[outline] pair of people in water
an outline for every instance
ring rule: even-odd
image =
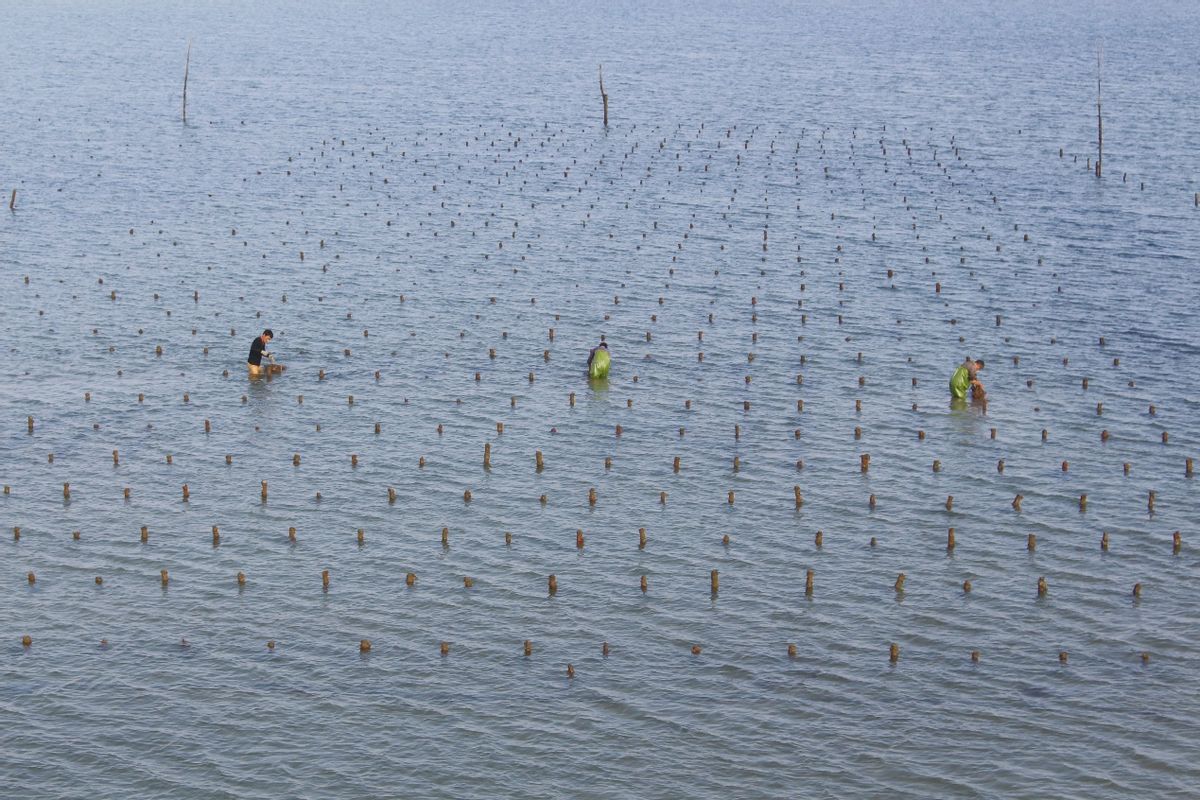
[[[263,357],[270,359],[274,356],[265,349],[272,340],[274,336],[272,329],[265,329],[262,334],[256,337],[252,341],[247,363],[249,375],[257,378],[265,372],[262,363]],[[602,341],[598,346],[590,350],[587,360],[588,373],[590,378],[603,378],[607,377],[610,365],[610,358],[608,344]]]

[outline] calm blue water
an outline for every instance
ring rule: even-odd
[[[1191,797],[1200,793],[1196,577],[1200,498],[1184,461],[1200,455],[1197,313],[1200,18],[1191,4],[978,3],[405,5],[64,2],[0,6],[0,192],[18,191],[15,211],[0,213],[0,303],[5,335],[0,409],[0,785],[27,797],[848,797]],[[945,381],[967,353],[986,360],[987,410],[948,408]],[[285,374],[250,382],[243,366],[251,338],[267,326]],[[1096,46],[1103,45],[1105,176],[1094,178]],[[615,353],[610,380],[589,386],[581,364],[602,334]],[[180,86],[190,38],[188,124],[180,122]],[[610,98],[610,128],[600,125],[598,63]]]

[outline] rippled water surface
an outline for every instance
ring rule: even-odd
[[[1200,21],[1191,3],[508,4],[504,5],[59,2],[0,7],[0,190],[17,204],[0,215],[4,382],[0,386],[0,783],[16,796],[445,797],[1192,797],[1200,794],[1197,584],[1200,500],[1186,460],[1200,455],[1197,298]],[[945,383],[965,354],[985,359],[988,408],[950,409]],[[285,374],[249,381],[244,362],[251,338],[267,326]],[[1103,45],[1104,178],[1094,178],[1096,46]],[[589,386],[582,363],[602,335],[615,354],[610,379]],[[188,122],[180,122],[180,88],[189,38]],[[600,124],[599,63],[610,103],[610,127]]]

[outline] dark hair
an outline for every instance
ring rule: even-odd
[[[977,369],[981,369],[985,367],[985,362],[981,359],[976,359]]]
[[[273,330],[269,329],[265,329],[262,335],[270,338],[274,338]]]
[[[608,343],[606,342],[600,342],[599,347],[606,349],[608,349]]]

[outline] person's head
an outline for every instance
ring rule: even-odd
[[[976,371],[984,369],[985,365],[984,361],[981,359],[974,359],[974,363]]]
[[[608,343],[606,342],[601,342],[598,347],[607,350],[608,348]]]
[[[262,334],[261,337],[265,342],[269,342],[273,337],[273,331],[270,329],[265,329]]]

